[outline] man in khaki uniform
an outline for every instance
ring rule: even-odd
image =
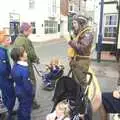
[[[35,87],[36,89],[36,81],[34,72],[33,68],[32,63],[38,63],[39,61],[39,60],[36,54],[33,46],[32,43],[28,37],[32,32],[32,28],[31,25],[25,22],[21,24],[20,29],[20,33],[18,37],[16,39],[14,43],[14,47],[18,47],[16,46],[20,47],[18,46],[23,46],[25,49],[27,53],[28,59],[29,68],[30,72],[30,77],[32,81],[34,89]],[[37,105],[36,101],[33,101],[33,109],[35,109],[39,108],[39,105]]]
[[[92,28],[87,25],[88,21],[88,20],[89,19],[84,16],[79,15],[78,17],[78,15],[74,15],[73,18],[72,27],[73,25],[73,30],[75,38],[74,39],[69,41],[68,44],[69,44],[68,55],[71,59],[70,64],[70,66],[74,75],[78,80],[77,81],[78,83],[84,85],[82,84],[87,84],[85,83],[86,81],[86,74],[83,72],[88,72],[90,61],[90,56],[92,44],[93,38],[93,34],[91,29]]]
[[[101,93],[99,84],[94,72],[93,71],[90,66],[90,60],[91,62],[90,55],[92,47],[92,44],[94,37],[92,30],[92,28],[88,26],[88,18],[86,16],[78,15],[74,15],[73,18],[72,24],[74,36],[70,37],[73,38],[68,42],[69,46],[68,51],[68,56],[70,60],[70,66],[74,75],[73,74],[73,78],[75,76],[77,83],[82,85],[82,87],[86,88],[86,82],[88,79],[86,78],[86,74],[83,74],[87,72],[87,71],[92,74],[93,78],[91,84],[89,86],[88,96],[91,102],[92,106],[92,111],[95,112],[97,111],[101,104]]]

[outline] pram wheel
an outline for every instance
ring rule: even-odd
[[[53,87],[44,87],[44,90],[51,91],[55,88]]]
[[[42,86],[44,87],[42,87],[44,90],[51,91],[55,88],[50,84],[46,84],[48,85],[43,84]]]

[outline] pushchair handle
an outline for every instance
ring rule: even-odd
[[[64,65],[60,65],[60,67],[63,71],[64,69]]]
[[[93,73],[87,72],[82,72],[85,74],[90,76],[89,81],[88,80],[87,85],[90,85],[91,82],[93,77],[92,74]],[[70,69],[67,76],[69,77],[71,75],[72,71],[72,69]]]
[[[89,81],[88,80],[87,85],[90,85],[91,82],[93,77],[92,74],[93,73],[88,72],[84,72],[82,73],[86,73],[85,74],[90,76]]]

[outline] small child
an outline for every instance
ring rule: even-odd
[[[69,105],[66,101],[62,101],[58,103],[56,107],[54,112],[47,115],[46,120],[70,120],[70,114],[69,116],[70,112]]]
[[[47,68],[46,69],[47,72],[44,74],[44,78],[43,81],[46,88],[54,88],[55,84],[55,82],[58,78],[62,76],[64,71],[62,70],[64,69],[63,65],[60,64],[60,62],[59,58],[55,57],[53,58],[51,59],[53,60],[51,60],[49,65],[46,65]]]
[[[60,59],[57,57],[53,57],[52,60],[51,60],[49,65],[48,65],[52,79],[53,79],[58,76],[58,75],[61,69],[62,71],[63,67],[60,62]]]
[[[28,66],[27,59],[27,54],[23,47],[18,47],[20,48],[13,48],[11,52],[11,58],[13,59],[14,63],[14,65],[12,69],[12,76],[15,83],[15,89],[16,95],[18,99],[19,103],[18,114],[18,120],[31,120],[31,115],[32,105],[33,95],[34,97],[33,87],[30,79]]]

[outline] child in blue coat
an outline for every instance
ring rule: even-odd
[[[47,68],[46,69],[47,71],[43,74],[42,79],[43,77],[44,89],[49,90],[53,90],[55,86],[56,80],[60,78],[63,74],[64,70],[64,66],[60,64],[60,62],[59,58],[55,57],[53,57],[52,60],[51,60],[49,65],[46,65]]]
[[[8,111],[8,113],[7,120],[12,120],[12,111],[15,104],[15,93],[14,89],[13,80],[11,78],[11,74],[10,76],[11,70],[11,68],[9,60],[7,46],[9,45],[10,41],[8,38],[7,32],[5,30],[1,30],[0,33],[0,88],[2,95],[3,104],[4,104]]]
[[[12,76],[15,83],[15,89],[16,95],[18,99],[19,103],[18,114],[18,119],[16,120],[31,120],[31,115],[32,105],[32,101],[34,94],[33,88],[30,78],[28,66],[27,59],[27,54],[23,47],[18,47],[20,48],[13,48],[11,52],[11,58],[13,59],[14,63],[14,65],[12,69]]]

